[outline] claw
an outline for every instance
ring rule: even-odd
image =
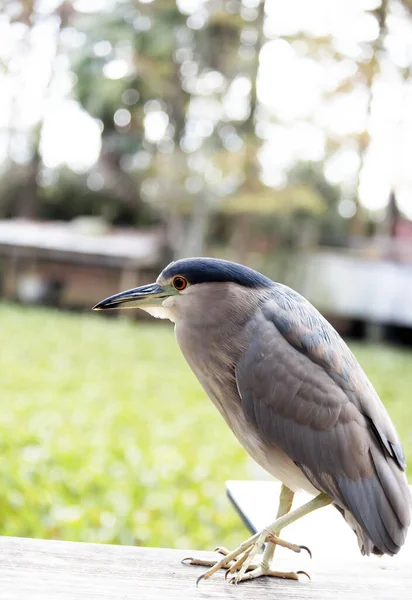
[[[214,552],[216,552],[225,556],[230,553],[230,550],[226,549],[228,548],[217,546],[214,550]]]
[[[311,560],[312,558],[312,553],[310,549],[306,546],[305,545],[301,545],[298,547],[302,550],[306,550],[308,553],[310,557]]]
[[[228,575],[235,574],[236,572],[240,573],[242,567],[246,561],[250,553],[246,551],[245,553],[240,555],[239,557],[230,568],[226,571],[225,578],[226,580]],[[237,577],[237,575],[234,576]]]
[[[225,578],[225,580],[227,580],[229,575],[233,575],[233,573],[235,573],[237,569],[236,565],[237,563],[235,562],[232,566],[227,569],[224,576]]]
[[[276,545],[282,546],[296,552],[300,552],[304,549],[312,559],[312,552],[307,546],[292,544],[280,538],[276,535],[272,533],[268,536],[268,529],[264,529],[261,533],[255,534],[246,540],[234,550],[230,551],[223,547],[218,547],[214,550],[224,556],[221,559],[216,561],[186,557],[181,560],[181,564],[186,564],[204,566],[209,566],[208,570],[198,577],[196,581],[196,587],[203,580],[207,580],[216,572],[220,569],[226,569],[225,578],[229,583],[233,584],[263,576],[270,576],[296,580],[299,580],[299,574],[305,575],[311,581],[310,575],[305,571],[301,571],[286,573],[271,570],[264,554],[262,555],[260,564],[256,565],[254,559],[262,549],[265,541],[269,541]]]
[[[224,577],[226,581],[227,580],[229,575],[233,575],[238,570],[237,563],[235,563],[230,566],[225,567],[226,569]]]

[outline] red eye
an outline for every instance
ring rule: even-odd
[[[187,282],[185,278],[178,276],[173,279],[173,286],[177,291],[181,291],[184,290],[187,286]]]

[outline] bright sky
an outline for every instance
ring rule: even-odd
[[[353,191],[360,162],[351,135],[359,133],[367,126],[373,140],[366,155],[360,183],[360,200],[370,210],[380,210],[387,204],[390,188],[395,188],[401,208],[412,218],[412,170],[409,163],[412,151],[412,83],[404,83],[398,69],[412,64],[412,26],[397,9],[389,18],[386,45],[390,60],[385,61],[382,75],[375,85],[370,122],[366,122],[368,94],[366,89],[359,87],[351,93],[331,95],[328,101],[324,101],[324,90],[330,91],[354,72],[353,58],[365,54],[365,43],[375,39],[378,32],[376,19],[363,11],[377,6],[377,0],[291,0],[281,3],[275,0],[267,0],[265,32],[270,40],[262,48],[258,81],[258,96],[265,114],[258,129],[263,145],[259,154],[265,183],[275,186],[283,185],[287,170],[296,160],[321,160],[325,154],[326,132],[342,145],[326,164],[325,173],[330,182],[342,184],[344,195]],[[86,172],[99,158],[101,126],[70,98],[73,78],[64,59],[55,68],[52,88],[46,99],[44,92],[50,76],[50,58],[54,53],[56,22],[47,15],[61,0],[38,0],[38,5],[45,17],[33,28],[30,54],[22,52],[25,27],[19,24],[9,25],[5,16],[0,16],[0,58],[9,64],[9,74],[0,73],[0,173],[8,152],[18,162],[27,162],[30,158],[26,133],[44,117],[41,148],[44,163],[50,170],[65,164],[76,172]],[[199,97],[192,103],[190,117],[194,136],[186,138],[187,151],[195,151],[223,108],[210,96],[201,91],[225,89],[225,82],[217,72],[197,83]],[[326,55],[322,62],[311,60],[305,42],[290,44],[281,37],[299,32],[312,36],[334,35],[336,48],[348,58],[339,65]],[[223,111],[233,118],[243,119],[250,86],[248,80],[240,74],[224,96]],[[148,139],[157,142],[167,137],[168,115],[155,103],[147,112],[144,125]],[[112,10],[115,0],[77,0],[73,3],[78,11],[91,12]],[[203,0],[179,0],[179,6],[197,28],[202,12]],[[126,59],[115,59],[106,64],[104,74],[111,79],[123,78],[130,70]],[[131,118],[128,109],[121,108],[113,115],[117,126],[126,126]],[[66,44],[81,46],[84,40],[69,29],[66,33]],[[96,55],[105,56],[111,51],[110,43],[103,40],[95,46]],[[339,211],[344,216],[351,216],[352,206],[344,199]],[[234,130],[232,137],[232,150],[240,147]],[[247,10],[253,10],[254,0],[243,0]],[[245,38],[253,34],[252,27],[245,25]],[[150,22],[141,22],[140,28],[150,27]],[[15,132],[11,143],[8,134],[10,129]]]

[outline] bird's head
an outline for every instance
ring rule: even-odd
[[[252,292],[270,287],[274,283],[258,272],[239,264],[223,260],[211,258],[188,258],[172,262],[159,275],[155,283],[145,285],[122,292],[109,297],[94,306],[92,310],[98,310],[132,308],[140,308],[158,318],[168,318],[174,322],[181,314],[195,311],[197,315],[203,315],[211,305],[224,304],[225,310],[233,310],[233,303],[235,294],[245,299],[253,296]]]

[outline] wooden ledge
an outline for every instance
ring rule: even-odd
[[[299,582],[277,580],[266,578],[233,586],[224,581],[223,573],[216,574],[210,581],[200,583],[196,588],[196,579],[205,569],[180,564],[181,559],[194,554],[206,558],[212,553],[150,548],[145,548],[17,538],[0,537],[0,600],[106,600],[148,600],[155,599],[186,600],[221,599],[278,600],[311,599],[315,600],[343,598],[357,600],[375,600],[412,599],[412,563],[409,551],[401,551],[397,557],[367,558],[355,554],[345,557],[334,557],[334,545],[338,543],[331,534],[328,556],[305,559],[305,566],[312,576],[312,582],[304,578]],[[300,555],[278,556],[277,568],[286,570],[302,567],[302,562],[297,566],[296,560]]]

